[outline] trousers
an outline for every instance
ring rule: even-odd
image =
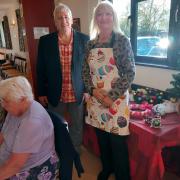
[[[126,142],[127,136],[123,136],[117,135],[107,132],[104,131],[97,128],[96,129],[96,133],[100,149],[100,155],[102,166],[102,172],[104,172],[106,174],[111,174],[113,171],[115,174],[116,180],[130,180],[130,175],[129,160],[127,143]]]
[[[81,104],[77,104],[76,102],[68,103],[59,102],[59,104],[55,107],[50,104],[48,104],[48,109],[57,113],[63,117],[66,121],[65,113],[69,113],[68,114],[70,118],[70,122],[68,125],[70,136],[72,140],[72,142],[76,150],[80,153],[80,147],[82,143],[83,129],[83,113],[84,105],[82,100]]]

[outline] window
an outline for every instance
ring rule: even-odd
[[[112,0],[119,14],[118,15],[120,18],[120,25],[123,32],[130,38],[135,57],[136,64],[161,67],[175,69],[180,69],[180,1],[178,0],[124,0]]]

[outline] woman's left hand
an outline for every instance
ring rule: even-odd
[[[111,107],[113,103],[113,101],[110,97],[106,95],[101,101],[102,105],[106,107],[107,108]]]
[[[109,108],[111,105],[112,107],[113,101],[110,97],[109,97],[107,92],[106,91],[102,89],[97,88],[93,90],[93,95],[104,107]]]

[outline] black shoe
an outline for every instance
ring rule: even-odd
[[[111,172],[108,172],[102,171],[98,174],[97,179],[98,180],[108,180],[109,176],[110,176]]]

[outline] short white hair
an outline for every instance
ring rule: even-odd
[[[116,32],[122,33],[120,27],[119,21],[118,20],[118,16],[116,10],[111,2],[107,1],[101,1],[101,3],[100,1],[94,9],[91,22],[90,25],[90,35],[91,39],[95,38],[99,34],[99,30],[100,31],[96,21],[96,17],[98,12],[101,8],[107,8],[112,12],[113,16],[113,31]]]
[[[27,100],[32,101],[34,98],[33,91],[32,93],[32,88],[29,82],[25,77],[21,76],[16,76],[18,77],[13,77],[8,79],[2,80],[0,82],[0,98],[7,99],[11,101],[15,101],[16,102],[22,99],[22,98],[26,98]]]
[[[62,3],[57,3],[57,5],[56,5],[53,13],[54,17],[55,20],[57,12],[65,11],[72,20],[72,13],[69,7],[66,5]]]

